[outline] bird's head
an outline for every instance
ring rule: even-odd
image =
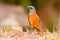
[[[30,13],[32,13],[36,12],[35,7],[33,6],[28,6],[27,8],[29,9]]]

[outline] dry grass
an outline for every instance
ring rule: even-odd
[[[23,31],[23,28],[21,27],[12,27],[12,31],[7,32],[6,30],[0,38],[0,40],[60,40],[60,34],[56,32],[52,33],[48,32],[45,33],[45,35],[41,36],[37,33],[35,32],[37,31],[32,32],[26,31],[28,32]],[[8,29],[8,28],[7,27],[7,29]]]

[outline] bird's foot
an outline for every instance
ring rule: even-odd
[[[43,34],[45,33],[40,31],[37,33],[41,36],[45,35]]]

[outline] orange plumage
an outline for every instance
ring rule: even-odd
[[[41,35],[43,35],[44,34],[42,28],[41,30],[41,26],[38,15],[35,13],[31,13],[33,14],[29,14],[29,21],[32,27],[33,25],[33,28],[36,28],[40,34]]]
[[[34,27],[38,27],[37,26],[39,27],[40,25],[38,16],[34,13],[33,14],[29,14],[29,20],[30,24]]]

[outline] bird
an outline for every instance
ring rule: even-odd
[[[42,28],[41,29],[41,25],[39,17],[36,13],[36,10],[34,6],[27,6],[28,10],[29,8],[28,20],[32,28],[36,28],[38,33],[41,35],[44,35],[44,32]]]

